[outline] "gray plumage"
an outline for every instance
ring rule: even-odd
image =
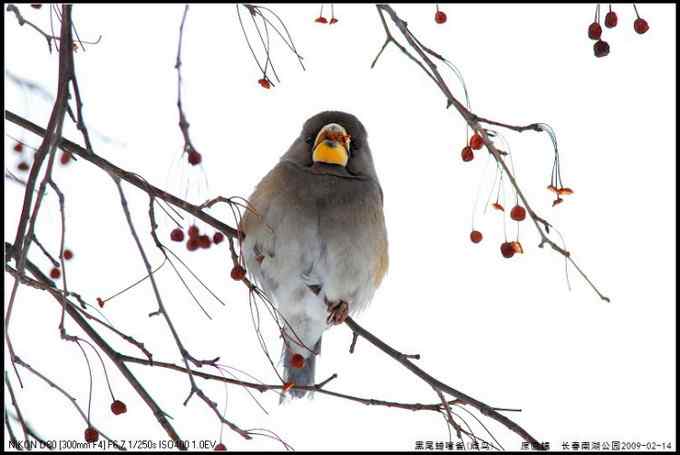
[[[328,111],[313,116],[305,123],[301,132],[279,162],[260,182],[249,200],[254,211],[245,214],[241,227],[246,236],[242,247],[247,269],[277,306],[284,326],[284,379],[299,385],[310,385],[314,383],[315,358],[323,331],[327,329],[328,302],[347,301],[350,315],[356,313],[370,302],[388,267],[387,239],[383,213],[383,195],[373,163],[365,129],[356,117],[348,113]],[[324,125],[340,124],[351,137],[347,166],[312,161],[313,142]],[[305,367],[300,369],[290,368],[290,358],[297,353],[305,358]],[[292,396],[302,396],[305,392],[293,389]]]

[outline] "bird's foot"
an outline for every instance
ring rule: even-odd
[[[348,303],[342,300],[336,302],[332,302],[326,301],[328,308],[329,315],[327,318],[327,323],[337,325],[344,323],[348,316],[349,310]]]

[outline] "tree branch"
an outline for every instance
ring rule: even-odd
[[[47,290],[61,307],[63,298],[66,302],[66,312],[74,321],[109,358],[114,363],[121,373],[151,410],[153,414],[169,436],[181,450],[186,450],[183,441],[179,436],[172,425],[167,418],[167,414],[160,408],[142,385],[122,361],[117,358],[118,354],[99,334],[95,329],[91,327],[76,308],[75,304],[62,296],[61,292],[55,288],[51,286],[44,280],[34,280],[25,276],[21,276],[18,272],[6,264],[4,269],[17,279],[25,284]],[[40,284],[50,286],[46,288]]]
[[[350,317],[348,317],[345,322],[354,333],[368,341],[389,356],[401,364],[414,374],[424,381],[437,391],[445,392],[455,397],[464,404],[468,404],[479,410],[482,414],[491,418],[497,421],[529,442],[535,449],[540,450],[544,448],[538,441],[519,425],[507,417],[499,413],[492,407],[468,395],[453,388],[433,377],[410,361],[407,357],[381,340],[377,337],[363,328]]]
[[[531,207],[515,178],[502,157],[503,153],[496,148],[494,143],[490,140],[485,128],[482,128],[479,122],[493,124],[521,132],[527,130],[544,131],[539,124],[532,124],[525,127],[514,126],[481,118],[474,114],[455,98],[438,70],[436,65],[427,54],[433,55],[440,60],[445,61],[443,57],[422,45],[408,28],[407,23],[398,16],[392,7],[386,4],[378,4],[376,7],[380,15],[387,38],[386,43],[393,42],[406,55],[417,63],[435,83],[445,96],[447,100],[447,106],[453,105],[470,127],[482,137],[484,144],[505,173],[518,196],[522,201],[540,236],[539,248],[547,243],[552,249],[566,258],[574,265],[576,269],[602,300],[609,302],[609,298],[602,294],[589,278],[575,262],[568,251],[564,250],[548,237],[539,224],[542,220]],[[426,67],[394,39],[384,18],[383,11],[387,14],[410,46],[425,63]]]

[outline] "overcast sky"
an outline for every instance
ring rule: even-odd
[[[275,5],[304,59],[306,72],[275,36],[272,54],[281,82],[268,91],[256,82],[262,77],[245,43],[234,5],[192,5],[185,26],[183,57],[183,99],[193,141],[203,157],[202,166],[190,167],[181,156],[183,142],[177,123],[177,76],[174,67],[183,5],[75,5],[72,11],[80,38],[100,42],[76,53],[77,73],[95,153],[196,204],[218,195],[247,197],[299,133],[305,119],[323,109],[354,112],[366,126],[383,190],[391,259],[389,271],[371,306],[355,319],[398,350],[422,355],[417,364],[445,383],[493,406],[523,409],[510,415],[534,436],[556,448],[573,441],[675,442],[675,293],[676,27],[674,5],[640,5],[651,29],[642,37],[633,31],[633,5],[615,5],[620,24],[603,35],[612,48],[608,57],[596,59],[586,33],[595,5],[443,5],[449,20],[443,25],[434,24],[435,5],[394,5],[420,40],[456,64],[465,78],[475,114],[511,124],[547,122],[557,131],[564,182],[576,192],[555,208],[547,190],[554,152],[546,134],[506,132],[519,182],[534,209],[561,231],[574,258],[612,303],[604,303],[570,265],[566,282],[564,258],[547,249],[539,249],[536,229],[525,220],[519,228],[525,254],[504,260],[499,249],[504,234],[502,214],[486,207],[495,167],[482,152],[469,164],[460,160],[466,126],[423,71],[391,45],[372,71],[369,67],[385,36],[373,5],[336,5],[334,26],[314,23],[320,9],[314,5]],[[418,440],[448,441],[445,421],[435,413],[371,407],[323,395],[279,407],[276,393],[256,394],[267,414],[240,388],[229,386],[227,417],[243,428],[268,428],[298,450],[410,450]],[[167,265],[157,275],[169,313],[189,351],[198,359],[217,357],[267,383],[277,382],[254,333],[246,290],[229,278],[230,261],[226,244],[192,253],[168,240],[173,224],[159,211],[159,234],[227,305],[223,307],[186,274],[188,282],[213,319],[206,318]],[[83,161],[55,169],[54,178],[66,195],[67,245],[75,254],[67,266],[69,287],[90,302],[111,296],[146,274],[127,227],[115,186],[105,172]],[[438,397],[428,386],[363,339],[350,356],[351,331],[343,325],[326,332],[316,379],[339,375],[328,389],[361,397],[408,402],[437,403]],[[90,376],[79,348],[58,338],[59,306],[45,293],[22,286],[18,294],[11,332],[17,354],[86,404]],[[57,54],[49,54],[44,38],[5,13],[5,107],[45,126],[53,101],[15,85],[6,72],[56,93]],[[101,365],[89,350],[94,372],[92,421],[115,439],[161,441],[168,437],[111,362],[105,361],[117,397],[127,403],[128,413],[113,417]],[[219,421],[197,398],[182,406],[190,388],[186,375],[132,364],[131,369],[168,414],[183,440],[219,440]],[[165,322],[146,316],[157,308],[150,285],[146,283],[107,303],[103,311],[115,326],[145,343],[157,360],[181,362]],[[85,424],[66,399],[23,370],[24,390],[15,387],[25,417],[45,439],[81,441]],[[57,197],[49,193],[41,210],[36,235],[51,252],[58,251],[60,231]],[[148,234],[147,196],[124,184],[138,230],[154,267],[163,259]],[[24,187],[5,180],[5,241],[14,239]],[[5,168],[20,176],[13,137],[37,147],[39,139],[5,122]],[[225,428],[223,441],[230,450],[281,449],[277,442],[263,438],[247,441]],[[506,449],[520,449],[521,440],[495,422],[484,421]],[[263,335],[276,359],[281,347],[276,331],[263,308]],[[20,6],[23,15],[49,31],[49,10]],[[200,386],[223,407],[225,386],[207,381]],[[470,243],[471,215],[479,191],[475,227],[485,234],[480,244]],[[137,355],[133,348],[106,332],[107,341],[122,352]],[[51,265],[34,245],[29,257],[47,272]],[[452,73],[441,68],[456,97],[464,94]],[[218,206],[209,213],[233,225],[230,211]],[[81,139],[67,117],[64,136],[79,143]],[[507,234],[514,235],[517,225],[506,220]],[[502,205],[514,205],[508,187]],[[6,274],[5,303],[13,282]],[[67,330],[82,335],[70,320]]]

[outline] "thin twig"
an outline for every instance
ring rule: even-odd
[[[489,138],[485,129],[480,126],[480,121],[512,129],[516,131],[532,130],[537,131],[546,131],[542,124],[532,124],[526,127],[518,127],[481,118],[474,114],[455,98],[433,61],[427,55],[437,55],[441,60],[445,59],[422,45],[408,28],[407,23],[399,17],[391,6],[384,4],[376,4],[386,35],[386,41],[381,52],[386,44],[393,43],[406,55],[418,64],[433,81],[446,97],[448,106],[453,105],[458,111],[470,127],[482,137],[484,144],[502,168],[519,197],[522,201],[540,236],[539,248],[547,243],[552,249],[567,258],[571,257],[569,252],[561,248],[547,236],[534,216],[535,212],[524,195],[514,176],[503,159],[502,154]],[[395,40],[385,20],[383,12],[388,15],[411,47],[423,61],[418,60],[407,50]],[[601,299],[608,302],[609,298],[603,295],[583,271],[577,266],[577,270]]]
[[[79,312],[76,305],[69,301],[66,307],[66,311],[74,321],[107,356],[111,359],[122,374],[150,409],[155,417],[173,442],[182,450],[186,450],[185,445],[167,418],[167,414],[161,409],[138,380],[127,367],[118,357],[118,354],[85,319]],[[48,280],[39,278],[36,280],[24,276],[20,276],[16,270],[6,264],[5,270],[24,284],[42,289],[44,289],[44,285],[48,284]],[[60,291],[52,286],[47,289],[59,305],[62,306],[62,296]]]
[[[16,359],[16,363],[25,369],[41,379],[51,387],[57,390],[69,400],[81,416],[85,421],[87,425],[96,429],[102,437],[103,437],[119,450],[124,450],[123,446],[119,445],[116,441],[110,438],[100,430],[92,424],[89,418],[77,403],[76,398],[71,395],[61,387],[26,363],[18,357]]]

